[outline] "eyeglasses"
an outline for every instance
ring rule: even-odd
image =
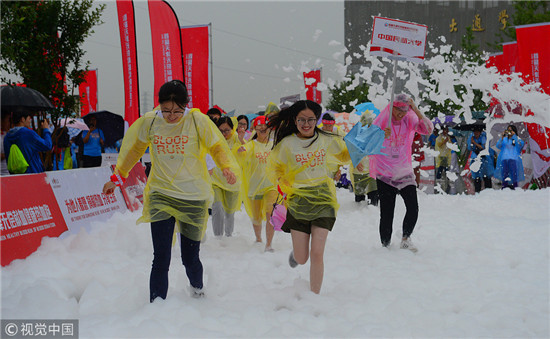
[[[256,129],[256,132],[263,133],[267,132],[267,128],[263,129]]]
[[[240,122],[239,121],[238,126],[246,126],[249,125],[245,122]]]
[[[317,119],[315,118],[304,119],[302,118],[297,118],[296,121],[299,124],[303,125],[307,123],[309,125],[315,124],[317,121]]]
[[[231,133],[232,130],[230,129],[220,129],[220,131],[222,134],[226,134]]]

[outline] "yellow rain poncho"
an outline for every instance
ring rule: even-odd
[[[237,176],[238,166],[222,134],[209,118],[196,108],[186,112],[178,123],[172,124],[167,123],[159,111],[147,113],[132,124],[124,136],[115,171],[125,178],[149,146],[152,166],[144,193],[143,215],[138,219],[137,223],[160,221],[173,217],[178,221],[178,231],[191,240],[199,241],[203,237],[208,217],[207,211],[211,203],[213,192],[205,160],[206,152],[210,153],[219,169],[231,168]]]
[[[376,190],[377,190],[376,182],[373,178],[369,176],[369,156],[365,156],[360,162],[363,166],[363,170],[359,171],[357,168],[352,166],[351,174],[351,178],[353,185],[355,195],[364,195]]]
[[[244,201],[246,210],[253,224],[261,224],[266,218],[266,214],[271,212],[272,208],[277,196],[276,186],[267,178],[267,160],[273,145],[271,141],[264,143],[260,142],[256,139],[248,142],[242,146],[246,151],[235,153],[243,171],[242,180],[243,183],[242,188]]]
[[[273,149],[269,157],[267,173],[272,182],[278,184],[287,195],[287,209],[295,219],[312,220],[322,217],[336,217],[336,212],[338,208],[334,182],[329,173],[334,166],[346,164],[351,162],[348,151],[342,138],[320,133],[310,139],[301,139],[294,134],[286,137]],[[318,139],[310,145],[314,138]]]
[[[220,201],[226,213],[233,213],[240,210],[242,200],[240,194],[241,185],[240,178],[240,169],[233,169],[238,178],[236,183],[232,185],[228,184],[224,176],[222,171],[219,167],[215,167],[211,176],[214,195],[214,202]],[[236,133],[232,131],[231,137],[225,140],[227,143],[230,150],[232,150],[235,145],[240,145],[240,142]]]

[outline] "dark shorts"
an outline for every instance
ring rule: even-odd
[[[291,229],[294,230],[309,234],[311,234],[311,229],[312,225],[326,229],[331,231],[333,227],[336,220],[336,217],[321,217],[310,221],[310,220],[295,219],[287,210],[286,219],[281,228],[284,232],[289,233]]]

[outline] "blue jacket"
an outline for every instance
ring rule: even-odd
[[[25,159],[30,164],[25,173],[40,173],[45,171],[39,153],[51,150],[52,146],[51,132],[48,130],[43,130],[43,137],[40,137],[36,132],[29,128],[20,126],[12,128],[6,135],[4,141],[4,153],[6,154],[6,158],[9,158],[9,152],[12,144],[16,144],[20,149]]]

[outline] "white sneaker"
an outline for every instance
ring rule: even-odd
[[[402,249],[407,249],[415,253],[418,251],[417,246],[416,248],[408,236],[407,238],[402,239],[400,247]]]
[[[266,246],[264,250],[264,252],[266,252],[273,253],[274,251],[274,249],[270,246]]]
[[[190,291],[191,289],[191,297],[198,299],[206,297],[203,289],[201,288],[196,288],[191,286]]]

